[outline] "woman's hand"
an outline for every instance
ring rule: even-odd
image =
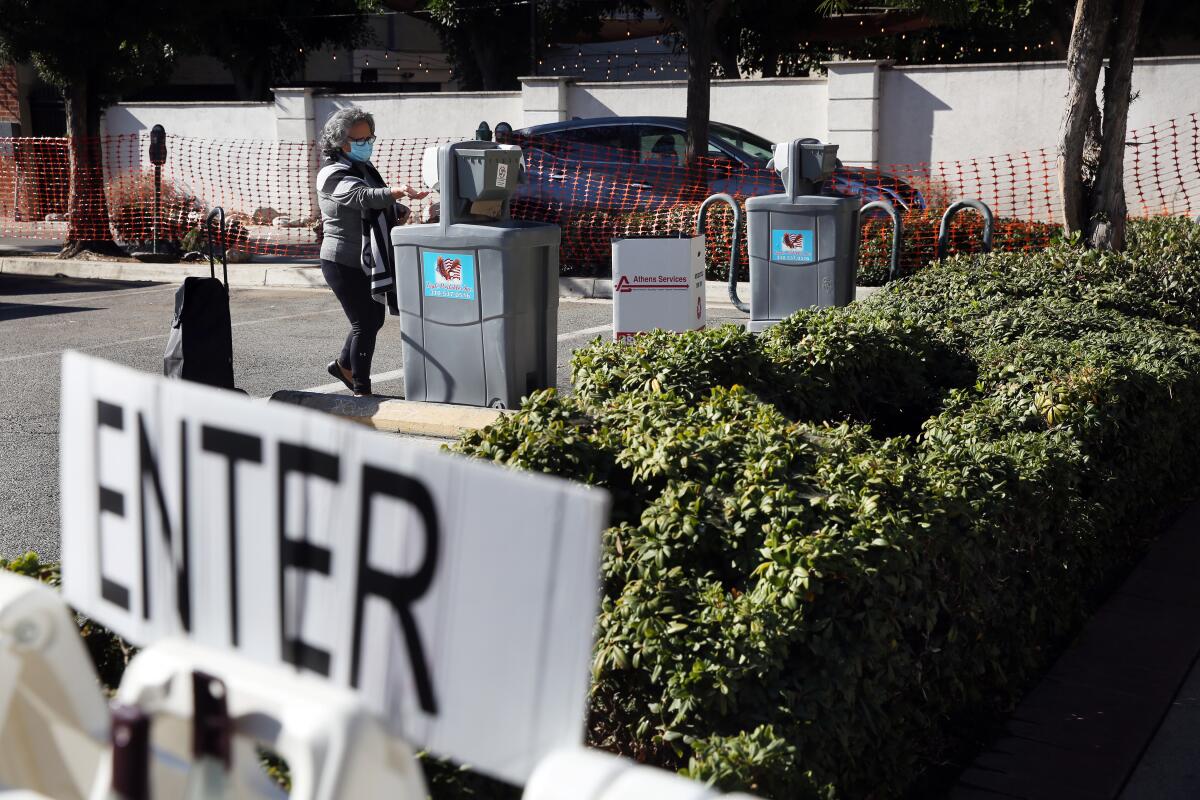
[[[415,189],[407,185],[401,185],[391,189],[392,196],[397,200],[408,199],[422,199],[428,196],[430,192]]]

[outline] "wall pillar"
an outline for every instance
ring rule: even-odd
[[[568,119],[568,85],[576,79],[572,76],[529,76],[520,78],[522,89],[522,127],[562,121]]]
[[[297,207],[275,209],[283,215],[296,219],[313,219],[318,213],[315,183],[319,168],[318,153],[313,149],[320,130],[314,115],[313,92],[312,88],[277,88],[273,90],[276,122],[276,137],[280,151],[279,163],[282,171],[287,173],[285,184],[289,190],[285,194],[293,198],[308,197],[309,207],[298,206],[296,200],[289,204]],[[309,188],[307,193],[291,190],[297,184]],[[301,146],[302,152],[293,152]]]
[[[880,71],[893,62],[879,60],[839,61],[824,62],[828,72],[828,141],[839,145],[839,157],[846,165],[877,167],[879,158],[879,114],[881,87]]]
[[[276,138],[280,141],[300,141],[307,142],[315,140],[317,131],[313,108],[313,90],[309,88],[277,88],[272,90],[274,94],[274,107],[276,119]]]

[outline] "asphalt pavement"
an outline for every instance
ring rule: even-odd
[[[175,285],[26,277],[0,274],[0,519],[0,557],[11,557],[31,549],[50,560],[59,554],[58,420],[61,353],[71,348],[152,373],[159,373],[173,311]],[[236,381],[252,396],[267,397],[279,389],[338,391],[324,367],[338,353],[348,325],[331,292],[310,290],[236,289],[231,294]],[[569,391],[569,361],[573,350],[611,331],[611,302],[592,300],[562,300],[559,314],[558,387]],[[393,317],[381,330],[373,369],[376,393],[403,397],[399,326]],[[718,307],[709,316],[713,324],[734,311]]]

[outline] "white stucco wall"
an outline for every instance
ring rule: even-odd
[[[712,120],[737,125],[774,141],[807,136],[823,138],[827,135],[826,82],[822,77],[746,81],[718,80],[712,82],[711,115]],[[568,90],[567,117],[630,116],[684,116],[686,112],[686,81],[648,81],[615,83],[589,82],[572,84]]]
[[[147,103],[124,103],[113,106],[106,110],[101,128],[107,136],[142,132],[157,124],[162,124],[170,135],[203,138],[240,139],[276,139],[275,111],[272,103],[242,102],[151,102]]]
[[[886,69],[882,73],[880,149],[880,163],[910,163],[953,160],[1056,147],[1067,83],[1065,61],[1016,64],[923,66]],[[1136,129],[1200,110],[1200,57],[1138,59],[1133,78],[1136,97],[1130,109],[1129,128]]]
[[[472,138],[480,122],[486,120],[491,128],[501,121],[507,121],[515,128],[521,127],[521,92],[473,92],[469,93],[438,93],[330,95],[319,95],[313,98],[314,121],[318,129],[333,112],[345,106],[356,105],[373,114],[376,121],[377,134],[380,138],[431,139],[445,140]]]
[[[935,180],[940,173],[960,183],[962,196],[979,196],[999,214],[1046,220],[1058,218],[1054,159],[1067,87],[1065,61],[1018,64],[926,66],[883,69],[880,105],[879,162],[882,166],[956,163],[933,168]],[[1196,213],[1197,203],[1191,199],[1200,185],[1200,165],[1190,123],[1179,127],[1188,134],[1173,142],[1169,120],[1184,122],[1191,113],[1200,112],[1200,56],[1138,59],[1133,76],[1134,99],[1129,114],[1130,141],[1126,154],[1126,193],[1131,214]]]
[[[1053,146],[1057,133],[1066,86],[1066,72],[1062,62],[1041,62],[1033,64],[899,67],[882,71],[880,111],[879,161],[883,164],[907,164],[953,160]]]

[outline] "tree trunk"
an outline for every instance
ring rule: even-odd
[[[1074,21],[1067,59],[1068,79],[1067,103],[1063,119],[1057,158],[1058,175],[1065,229],[1068,233],[1082,231],[1086,206],[1084,194],[1083,171],[1083,152],[1088,129],[1095,103],[1095,92],[1111,21],[1112,0],[1077,0]]]
[[[717,44],[715,34],[717,24],[723,16],[729,0],[686,0],[686,13],[682,18],[671,9],[671,0],[649,0],[651,7],[684,38],[688,61],[687,107],[686,111],[687,127],[685,157],[689,165],[708,154],[708,133],[710,113],[711,75],[712,57]],[[705,170],[697,169],[697,180],[704,181]]]
[[[690,163],[707,154],[710,106],[712,49],[711,26],[708,18],[710,9],[707,0],[688,0],[685,33],[688,61],[688,78],[686,108],[687,135],[686,140],[686,159]]]
[[[241,101],[266,101],[270,99],[269,74],[269,68],[256,60],[248,63],[242,63],[235,65],[230,65],[233,76],[236,96]]]
[[[103,150],[99,135],[100,106],[91,95],[90,86],[85,77],[73,82],[64,92],[68,140],[70,183],[68,210],[68,236],[59,257],[70,258],[85,250],[109,254],[120,253],[112,237],[104,188],[103,171]]]
[[[1132,72],[1144,0],[1121,0],[1112,53],[1105,71],[1104,106],[1099,165],[1092,194],[1087,230],[1088,241],[1092,247],[1116,250],[1124,249],[1127,210],[1124,189],[1124,157],[1129,107],[1132,97]]]
[[[505,64],[505,59],[497,40],[495,23],[491,23],[486,18],[472,21],[467,23],[470,48],[476,67],[479,83],[476,88],[486,91],[498,91],[512,89],[514,83],[509,66]],[[463,90],[471,90],[464,86]]]

